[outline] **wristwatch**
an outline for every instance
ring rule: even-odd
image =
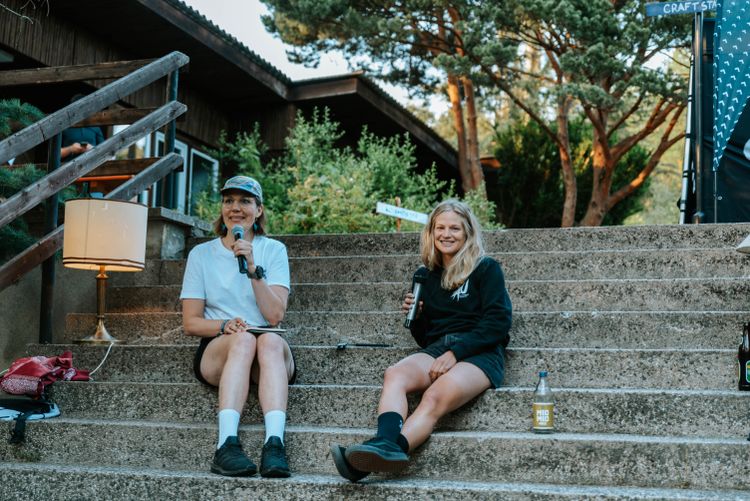
[[[264,268],[260,266],[256,266],[255,268],[255,272],[254,273],[250,273],[249,269],[247,274],[249,278],[254,279],[258,279],[258,280],[262,279],[266,277],[266,274]]]

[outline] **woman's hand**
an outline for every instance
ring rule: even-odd
[[[414,293],[408,292],[405,297],[403,302],[401,308],[402,313],[407,314],[414,302]],[[418,306],[417,317],[421,314],[424,302],[420,301]]]
[[[234,253],[235,257],[241,256],[241,255],[245,257],[247,261],[248,269],[252,269],[254,267],[253,248],[252,242],[240,238],[232,243],[231,249]]]
[[[442,355],[435,359],[429,371],[429,375],[432,382],[450,370],[457,362],[456,358],[453,352],[449,350]]]
[[[239,333],[245,331],[248,327],[244,320],[238,317],[229,320],[224,326],[224,334],[229,335]]]

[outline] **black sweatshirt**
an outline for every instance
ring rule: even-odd
[[[442,267],[429,272],[421,294],[420,300],[424,302],[423,309],[418,319],[412,323],[410,330],[416,342],[423,348],[442,338],[459,361],[476,354],[491,350],[499,345],[506,347],[509,341],[509,331],[511,326],[512,304],[505,287],[503,273],[499,263],[489,257],[484,257],[461,286],[452,291],[442,289],[441,284]]]

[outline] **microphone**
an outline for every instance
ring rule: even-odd
[[[239,269],[239,273],[247,275],[248,271],[247,262],[246,257],[242,255],[237,256]],[[244,237],[244,230],[241,225],[236,225],[231,229],[235,241],[236,241]]]
[[[406,319],[404,323],[404,327],[409,328],[416,317],[419,307],[419,303],[422,291],[422,286],[426,281],[428,270],[425,266],[421,266],[415,273],[413,277],[413,289],[414,301],[409,310]]]

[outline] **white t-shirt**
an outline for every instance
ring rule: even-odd
[[[188,257],[180,299],[200,299],[205,301],[204,318],[209,319],[229,319],[240,317],[251,326],[264,326],[269,324],[261,313],[256,302],[251,282],[247,276],[239,273],[237,257],[223,245],[220,238],[193,247]],[[255,236],[252,242],[253,248],[254,265],[263,267],[266,273],[266,280],[269,285],[280,285],[290,290],[290,276],[287,252],[284,243],[262,236]]]

